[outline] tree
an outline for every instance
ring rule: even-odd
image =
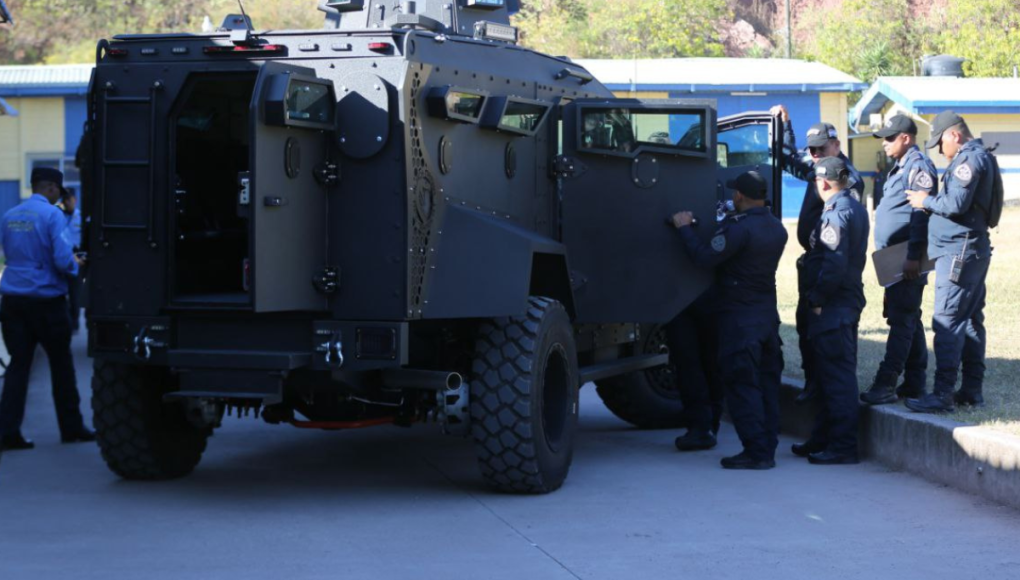
[[[522,42],[529,47],[545,52],[583,58],[658,58],[688,56],[722,56],[724,51],[717,25],[731,16],[726,0],[544,0],[531,3],[532,7],[524,9],[515,22],[522,29]]]
[[[940,45],[942,52],[967,59],[964,68],[967,75],[980,77],[1012,75],[1014,66],[1020,65],[1020,0],[956,0],[946,6],[943,14],[936,13],[935,17],[941,26]]]

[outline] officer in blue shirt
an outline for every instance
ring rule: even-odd
[[[82,228],[82,217],[77,201],[77,197],[73,189],[62,188],[61,199],[58,205],[63,211],[66,219],[67,227],[65,235],[75,251],[79,250],[81,244]],[[68,276],[68,296],[69,310],[72,327],[72,333],[76,333],[79,329],[81,284],[81,273],[75,276]]]
[[[942,188],[935,197],[922,191],[907,191],[912,206],[930,212],[928,255],[936,261],[935,306],[933,321],[936,368],[933,392],[906,402],[907,407],[918,412],[937,413],[954,411],[956,405],[984,405],[982,390],[984,376],[986,335],[984,326],[985,282],[991,256],[986,210],[992,202],[993,165],[981,139],[974,138],[963,119],[951,111],[945,111],[935,118],[927,148],[939,147],[941,152],[950,162],[943,177]],[[953,393],[962,362],[962,378],[960,391]]]
[[[835,464],[858,463],[857,435],[858,427],[857,339],[860,314],[865,304],[862,276],[865,265],[869,230],[869,219],[866,211],[849,190],[850,173],[845,161],[837,157],[827,157],[815,162],[816,187],[824,208],[819,222],[809,238],[811,249],[802,268],[807,281],[805,294],[809,309],[806,334],[821,395],[822,403],[812,435],[806,443],[792,446],[793,454],[808,458],[812,464]]]
[[[858,201],[864,193],[864,181],[842,151],[836,128],[828,123],[819,123],[811,126],[807,133],[807,149],[797,151],[796,137],[787,108],[782,104],[772,107],[771,113],[780,117],[784,128],[784,142],[781,160],[784,170],[807,183],[798,219],[797,238],[805,254],[797,261],[799,298],[796,314],[796,327],[799,339],[799,347],[805,379],[805,388],[796,400],[801,403],[811,399],[818,390],[812,362],[812,352],[807,337],[809,308],[806,299],[806,290],[811,282],[804,277],[803,262],[810,249],[810,239],[820,219],[823,206],[815,184],[814,166],[817,161],[825,157],[837,157],[843,160],[849,172],[848,188]]]
[[[926,254],[928,230],[928,214],[923,210],[912,208],[906,195],[907,190],[923,191],[933,195],[937,192],[937,173],[933,163],[920,150],[916,143],[917,126],[907,115],[897,114],[889,119],[883,128],[874,133],[874,137],[884,139],[882,144],[887,156],[897,161],[886,180],[881,200],[875,212],[875,250],[906,242],[907,251],[902,280],[885,289],[883,313],[889,327],[885,356],[880,365],[871,388],[859,398],[869,404],[895,403],[898,398],[921,398],[925,393],[927,362],[927,349],[924,327],[921,317],[921,302],[928,275],[920,273],[921,261]],[[901,373],[905,375],[903,384],[897,388],[896,383]]]
[[[727,407],[743,446],[742,453],[721,459],[722,467],[730,469],[769,469],[775,466],[775,450],[778,443],[778,396],[783,366],[776,295],[776,271],[788,238],[786,230],[765,205],[767,190],[766,181],[756,172],[751,170],[726,183],[732,191],[736,213],[726,218],[706,245],[692,230],[693,215],[689,212],[679,212],[673,216],[673,224],[678,228],[687,252],[696,264],[705,268],[717,268],[714,285],[715,312],[718,317],[718,345],[719,367],[725,387]],[[700,440],[714,440],[711,433],[689,432],[677,441],[677,447],[683,450]]]
[[[62,441],[66,443],[95,440],[95,434],[85,426],[79,408],[80,402],[70,347],[71,329],[66,299],[68,275],[76,274],[79,266],[65,234],[66,218],[54,204],[59,199],[63,178],[62,172],[48,168],[35,168],[31,174],[32,196],[6,213],[0,221],[0,234],[6,258],[6,267],[0,279],[0,330],[11,359],[5,376],[0,405],[0,446],[6,450],[31,448],[35,445],[21,434],[30,371],[36,347],[41,344],[49,360],[52,379],[52,389]]]

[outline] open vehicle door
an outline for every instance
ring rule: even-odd
[[[690,261],[669,218],[680,210],[693,211],[700,225],[696,230],[706,240],[713,232],[717,196],[714,130],[715,112],[710,101],[688,100],[584,99],[571,102],[562,108],[562,155],[555,160],[555,170],[561,178],[562,214],[562,240],[567,247],[578,322],[667,322],[705,290],[711,282],[712,272],[698,268]]]
[[[766,112],[747,112],[719,119],[717,123],[717,157],[720,195],[722,200],[730,199],[730,192],[724,187],[727,181],[746,171],[754,170],[760,173],[768,185],[768,194],[767,199],[775,216],[782,219],[782,175],[779,154],[782,150],[782,128],[778,118]]]
[[[255,310],[259,312],[298,310],[321,310],[327,308],[327,297],[313,286],[313,279],[321,276],[326,265],[327,185],[323,171],[328,160],[330,138],[334,134],[335,100],[332,82],[316,78],[312,69],[268,61],[262,68],[257,79],[251,106],[251,169],[248,183],[242,176],[240,185],[242,202],[250,204],[253,224],[252,247],[253,264],[252,271]]]

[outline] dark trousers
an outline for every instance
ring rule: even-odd
[[[890,329],[887,340],[885,355],[879,366],[874,383],[880,386],[895,387],[900,374],[904,374],[904,383],[908,390],[918,393],[924,393],[926,386],[926,375],[928,356],[921,306],[927,276],[915,280],[899,282],[885,289],[883,314]]]
[[[859,419],[857,368],[857,350],[859,311],[851,308],[824,307],[820,316],[810,312],[808,337],[813,353],[814,364],[821,395],[821,403],[811,438],[812,442],[826,447],[829,451],[842,454],[856,454],[858,449],[857,439]]]
[[[778,442],[779,418],[779,393],[784,363],[778,329],[778,318],[773,311],[771,317],[757,317],[734,313],[727,313],[720,316],[720,331],[719,366],[725,388],[727,407],[745,453],[759,460],[773,460]]]
[[[671,362],[676,370],[677,384],[688,429],[697,432],[718,431],[722,410],[722,390],[716,366],[717,358],[717,331],[708,306],[700,299],[673,319],[666,327]]]
[[[61,434],[69,436],[82,430],[83,423],[73,361],[70,349],[71,331],[67,302],[64,297],[49,299],[39,299],[7,295],[0,298],[0,330],[11,359],[5,375],[2,395],[0,399],[0,436],[11,436],[19,433],[24,416],[30,371],[37,345],[42,345],[48,357],[52,380],[52,392]]]
[[[967,255],[958,283],[949,281],[952,255],[939,257],[936,262],[935,310],[933,320],[936,367],[934,390],[936,394],[945,395],[953,392],[962,363],[962,378],[961,391],[974,395],[981,394],[985,369],[985,352],[986,336],[983,311],[986,295],[985,281],[990,261],[990,254],[986,251]]]
[[[807,297],[810,290],[810,282],[804,273],[803,264],[806,254],[797,259],[798,285],[799,298],[795,316],[795,325],[798,336],[798,346],[801,357],[801,365],[804,375],[804,394],[814,394],[817,390],[817,380],[813,364],[814,353],[808,336],[810,308]]]
[[[79,329],[81,296],[82,292],[82,281],[80,276],[68,276],[68,305],[72,331],[76,331]]]

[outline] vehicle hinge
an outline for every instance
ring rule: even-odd
[[[339,169],[336,163],[330,162],[323,162],[316,166],[313,171],[313,174],[317,182],[328,187],[338,184],[340,178]]]
[[[336,292],[339,288],[340,282],[340,268],[335,266],[327,266],[312,278],[312,283],[318,293],[329,294]]]
[[[578,177],[586,172],[586,166],[577,159],[564,155],[560,155],[555,157],[551,165],[553,177],[567,177],[569,178]]]

